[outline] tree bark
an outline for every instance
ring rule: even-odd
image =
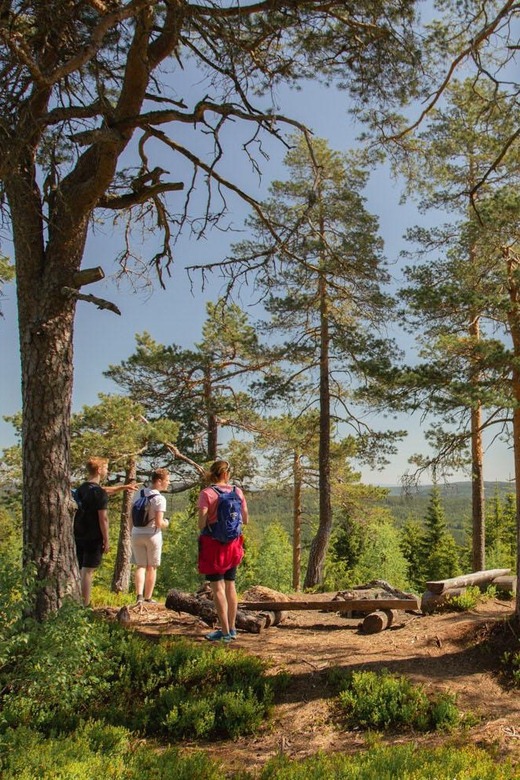
[[[473,571],[480,571],[485,569],[485,494],[483,460],[482,427],[482,404],[479,398],[475,407],[471,409],[471,450],[472,472],[472,561]],[[477,312],[472,312],[469,329],[470,337],[477,344],[480,339],[480,319]],[[480,379],[480,372],[472,366],[470,370],[472,384],[477,387]],[[474,154],[470,155],[470,186],[474,185],[475,171],[474,173],[475,163]],[[476,246],[475,241],[471,241],[470,250],[470,262],[473,266],[476,261]],[[475,220],[474,203],[469,202],[470,221]]]
[[[302,506],[302,479],[301,456],[299,452],[295,452],[293,463],[293,478],[294,476],[293,489],[293,576],[292,580],[293,588],[297,593],[300,589],[301,551],[301,528]]]
[[[369,614],[363,619],[362,630],[364,634],[372,634],[379,633],[384,630],[391,627],[395,614],[392,610],[380,610]]]
[[[513,412],[513,443],[515,478],[516,518],[517,570],[517,593],[520,592],[520,372],[517,367],[520,360],[520,288],[517,281],[517,277],[520,263],[509,247],[503,249],[507,268],[510,303],[510,309],[508,313],[508,319],[513,345],[512,386],[515,406]],[[517,596],[515,613],[516,617],[520,622],[520,600]]]
[[[133,499],[133,493],[125,490],[123,493],[122,505],[120,519],[120,526],[116,559],[111,587],[112,592],[119,593],[123,592],[128,593],[130,582],[131,560],[131,537],[132,525],[131,510]],[[125,474],[125,483],[135,482],[137,474],[137,462],[135,457],[132,457],[129,462]]]
[[[482,424],[482,404],[478,400],[476,408],[471,410],[471,442],[472,464],[472,564],[474,572],[485,569],[485,495],[483,461],[483,449],[481,428]]]
[[[17,294],[21,363],[23,416],[22,429],[23,482],[22,491],[23,543],[23,566],[34,563],[37,570],[37,582],[32,613],[39,620],[59,608],[67,595],[79,599],[79,578],[72,526],[73,508],[69,469],[70,443],[70,419],[73,376],[73,331],[75,302],[62,294],[62,286],[71,284],[73,276],[80,264],[84,246],[84,230],[78,229],[74,239],[69,241],[66,248],[58,246],[45,251],[41,221],[41,206],[31,161],[27,161],[23,175],[8,182],[7,189],[13,226],[17,280]]]
[[[207,417],[207,458],[211,461],[216,461],[218,454],[218,437],[219,427],[217,417],[213,411],[211,371],[210,366],[205,366],[204,371],[204,400]]]

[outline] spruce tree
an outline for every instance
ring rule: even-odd
[[[439,487],[434,484],[431,491],[425,521],[425,528],[423,537],[421,541],[421,553],[424,575],[426,580],[436,580],[450,578],[461,573],[457,546],[447,527]]]

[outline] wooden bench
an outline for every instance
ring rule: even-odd
[[[317,601],[285,601],[243,602],[239,603],[239,609],[243,611],[265,611],[274,613],[288,611],[314,610],[340,612],[348,612],[355,611],[368,613],[364,619],[362,627],[363,631],[368,634],[377,633],[392,625],[395,611],[415,611],[419,609],[419,599],[380,598],[382,599],[358,599]]]

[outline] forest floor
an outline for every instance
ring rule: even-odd
[[[202,748],[225,765],[229,771],[260,768],[270,757],[282,752],[295,759],[302,759],[321,751],[355,752],[367,748],[367,737],[360,729],[347,730],[338,725],[326,671],[335,666],[347,670],[388,670],[436,692],[444,691],[456,695],[459,708],[465,713],[471,712],[478,718],[477,724],[455,736],[446,734],[386,733],[379,738],[383,744],[403,744],[410,741],[430,748],[445,744],[471,743],[491,748],[499,760],[508,757],[517,765],[520,779],[520,691],[508,685],[501,672],[501,657],[506,650],[519,647],[519,638],[505,619],[513,614],[512,602],[493,599],[463,613],[449,612],[431,615],[399,612],[393,626],[378,634],[364,635],[360,630],[360,618],[345,618],[333,612],[291,611],[281,625],[264,630],[260,635],[239,632],[237,640],[228,646],[230,653],[239,648],[269,661],[272,675],[282,670],[291,674],[291,683],[278,699],[272,723],[260,734],[231,741],[185,744],[188,749]],[[147,636],[174,635],[205,643],[208,626],[196,617],[185,613],[175,613],[158,604],[140,616],[132,611],[130,627]],[[319,594],[305,599],[325,600],[335,594]],[[114,616],[117,610],[102,610]]]

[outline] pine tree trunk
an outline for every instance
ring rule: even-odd
[[[112,592],[118,593],[122,592],[127,593],[129,589],[130,582],[131,560],[131,533],[132,527],[131,510],[133,499],[133,493],[125,490],[123,496],[120,520],[120,526],[116,559],[111,587]],[[132,457],[129,462],[125,474],[125,483],[135,482],[137,474],[137,462],[135,457]]]
[[[204,371],[204,401],[207,414],[207,456],[209,461],[215,461],[218,456],[218,423],[216,415],[212,412],[212,393],[211,370],[207,365]]]
[[[485,569],[485,503],[482,436],[481,432],[482,418],[482,406],[479,400],[476,410],[471,411],[471,442],[472,464],[472,559],[473,571],[480,571]]]
[[[485,499],[482,434],[481,430],[482,422],[482,403],[478,399],[476,408],[471,409],[471,447],[472,469],[472,561],[473,571],[481,571],[485,569]],[[480,338],[479,317],[475,316],[470,324],[470,335],[477,343]],[[473,372],[472,381],[476,385],[480,379],[479,372]]]
[[[293,473],[294,478],[293,491],[293,576],[292,580],[293,588],[297,593],[300,589],[301,551],[301,528],[302,506],[302,480],[301,457],[299,452],[294,452]]]
[[[36,564],[37,586],[31,614],[40,621],[61,606],[65,597],[80,598],[78,572],[73,535],[72,516],[74,507],[71,496],[70,472],[70,419],[73,376],[73,333],[75,301],[62,293],[62,286],[71,286],[73,274],[79,268],[84,246],[84,230],[78,230],[73,241],[55,241],[53,247],[45,252],[41,219],[41,207],[36,187],[31,183],[31,163],[27,162],[23,175],[8,184],[7,189],[14,231],[22,384],[23,419],[22,426],[23,481],[22,490],[23,512],[23,565]]]
[[[305,588],[310,588],[322,582],[326,557],[332,529],[331,489],[330,484],[330,389],[329,366],[329,330],[328,293],[325,272],[320,275],[320,367],[320,429],[319,452],[319,524],[318,531],[312,542],[304,585]]]
[[[503,249],[507,265],[510,301],[511,305],[508,318],[513,345],[513,353],[514,361],[512,371],[512,379],[513,399],[516,405],[513,412],[513,444],[515,475],[516,517],[516,541],[517,579],[516,618],[520,620],[520,569],[520,372],[516,366],[520,358],[520,290],[517,279],[520,263],[508,247]]]
[[[471,449],[472,471],[472,561],[473,571],[485,570],[485,499],[482,434],[481,430],[482,420],[482,404],[479,398],[476,407],[471,409]],[[473,312],[471,318],[469,329],[470,336],[477,345],[480,339],[480,321],[478,313]],[[471,367],[471,383],[477,387],[480,379],[480,372]],[[472,265],[476,260],[476,246],[473,240],[470,247],[470,261]],[[471,155],[470,162],[470,181],[474,182],[474,159]],[[470,220],[474,220],[474,205],[469,203]]]

